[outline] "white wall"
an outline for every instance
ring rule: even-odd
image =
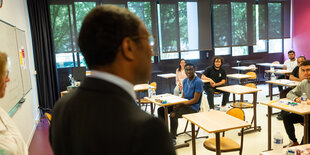
[[[36,122],[38,122],[40,115],[39,116],[38,106],[37,89],[34,71],[34,65],[33,50],[32,45],[30,28],[29,21],[27,5],[26,0],[3,0],[3,6],[0,10],[0,19],[15,26],[20,29],[25,31],[26,37],[27,48],[29,60],[29,66],[31,77],[32,88],[29,93],[25,97],[26,101],[25,101],[12,118],[15,122],[19,128],[26,142],[29,146],[36,128]]]

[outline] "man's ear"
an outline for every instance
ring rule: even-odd
[[[123,57],[128,60],[133,60],[134,58],[134,56],[135,44],[133,40],[127,37],[125,37],[122,42],[121,47],[121,52]]]

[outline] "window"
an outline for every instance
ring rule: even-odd
[[[239,46],[235,47],[232,47],[232,56],[241,56],[248,55],[248,46]]]
[[[229,47],[224,47],[220,48],[214,48],[214,51],[216,56],[221,55],[230,55],[231,52],[230,51],[231,48]]]
[[[61,68],[74,67],[73,54],[74,53],[60,53],[56,54],[56,66],[57,68]]]
[[[150,34],[151,33],[152,35],[152,24],[151,11],[151,7],[150,2],[128,2],[128,10],[132,12],[142,20],[146,26]]]
[[[282,43],[282,39],[270,39],[269,42],[269,53],[281,53],[282,51],[282,45],[283,47]]]
[[[263,39],[260,39],[259,32],[260,27],[263,22],[259,21],[261,20],[259,12],[259,5],[255,5],[255,8],[253,12],[254,17],[254,21],[255,27],[254,25],[255,33],[255,37],[256,35],[255,41],[256,39],[256,43],[253,47],[253,53],[263,52],[267,52],[267,40]],[[263,9],[265,8],[260,8]],[[264,12],[263,10],[262,12]]]

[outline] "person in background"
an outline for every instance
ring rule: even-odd
[[[292,72],[289,77],[289,80],[294,81],[300,82],[301,81],[304,79],[304,75],[303,77],[301,70],[300,72],[301,68],[302,67],[300,67],[303,62],[307,60],[306,59],[304,56],[299,56],[297,59],[297,65]],[[289,87],[280,92],[280,98],[286,98],[287,93],[293,89],[292,87]],[[284,111],[282,110],[280,114],[277,117],[278,120],[283,120],[284,115],[288,114],[289,112]]]
[[[293,50],[289,50],[291,51],[288,51],[288,55],[289,59],[284,62],[283,70],[287,70],[291,72],[292,72],[297,65],[297,59],[295,57],[295,52]],[[279,90],[280,94],[282,90],[283,92],[283,86],[278,86]],[[279,79],[285,79],[285,75],[282,75],[277,78]]]
[[[305,93],[307,97],[307,104],[310,105],[310,99],[309,101],[310,95],[310,60],[305,60],[301,65],[301,70],[303,75],[305,79],[297,86],[287,94],[287,98],[294,101],[298,103],[301,103],[301,97],[303,93]],[[297,123],[302,123],[305,121],[304,120],[303,116],[293,113],[289,113],[291,114],[288,114],[283,117],[283,121],[286,132],[288,134],[289,138],[291,141],[289,145],[290,146],[294,146],[299,145],[295,135],[295,131],[294,124]],[[308,140],[310,137],[310,131],[309,129]]]
[[[24,140],[19,130],[13,121],[7,113],[7,112],[3,110],[0,105],[0,155],[28,155],[28,148],[24,141]],[[5,92],[7,84],[10,80],[9,76],[9,72],[7,68],[7,54],[0,51],[0,98],[2,98],[5,96]]]
[[[198,112],[200,107],[201,101],[201,97],[203,90],[203,84],[201,80],[195,73],[195,67],[192,63],[187,63],[185,66],[185,72],[187,76],[187,78],[183,80],[183,89],[182,98],[188,99],[188,101],[180,105],[181,104],[174,106],[174,110],[170,113],[170,119],[171,135],[174,142],[176,143],[176,134],[178,126],[178,118],[181,118],[183,114],[186,114]]]
[[[182,92],[183,86],[183,81],[186,77],[185,71],[184,68],[185,64],[186,66],[186,61],[183,59],[182,58],[179,62],[179,66],[176,71],[176,86],[174,90],[174,95],[179,96],[180,92]]]
[[[176,153],[170,136],[166,126],[163,121],[144,112],[136,105],[135,101],[136,97],[133,88],[135,84],[145,83],[150,80],[152,69],[152,63],[151,58],[153,54],[152,47],[152,38],[143,22],[138,17],[124,8],[113,5],[100,5],[90,11],[86,16],[83,21],[79,35],[78,43],[82,53],[91,72],[90,76],[86,77],[79,87],[60,99],[54,106],[50,129],[50,142],[55,155],[86,155],[90,154],[119,155],[175,155]]]
[[[230,93],[221,91],[220,90],[216,90],[216,87],[223,86],[226,82],[226,71],[222,68],[223,62],[224,64],[224,59],[221,57],[216,56],[216,57],[213,58],[213,65],[206,68],[201,78],[204,80],[208,80],[211,82],[205,83],[204,88],[204,89],[207,94],[207,98],[209,103],[210,109],[214,109],[214,93],[217,92],[222,93],[223,95],[221,107],[222,112],[227,110],[226,105],[228,101]]]

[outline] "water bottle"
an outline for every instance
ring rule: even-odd
[[[282,153],[283,149],[283,137],[281,133],[279,132],[278,132],[274,135],[273,146],[273,154],[276,155],[282,155],[283,151]]]
[[[156,90],[154,89],[152,89],[152,97],[155,97],[156,95]]]
[[[271,74],[271,79],[272,81],[276,80],[276,77],[274,73]]]
[[[303,93],[301,97],[301,105],[307,105],[307,98],[306,93]]]
[[[152,98],[152,90],[150,86],[148,88],[148,97],[151,98]]]

